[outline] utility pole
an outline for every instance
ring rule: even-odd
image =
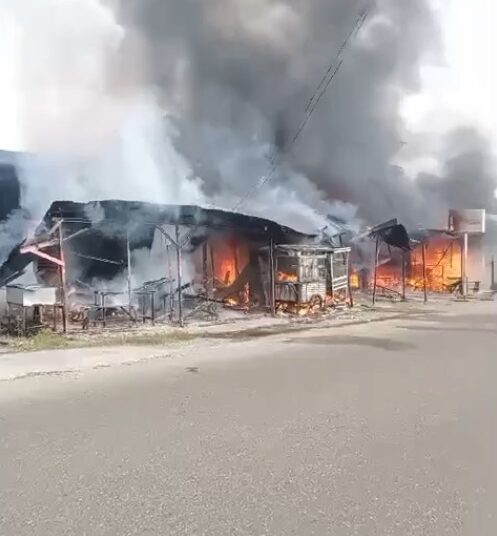
[[[468,233],[464,233],[462,239],[462,245],[461,268],[461,285],[462,297],[466,299],[468,292],[467,270],[468,252]]]

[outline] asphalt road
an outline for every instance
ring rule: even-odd
[[[232,343],[221,341],[200,351],[197,347],[180,359],[155,361],[83,374],[30,378],[0,384],[0,530],[1,536],[126,535],[303,535],[494,536],[497,532],[497,386],[497,309],[494,304],[464,305],[452,316],[396,321]]]

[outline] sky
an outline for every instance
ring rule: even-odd
[[[497,0],[434,0],[434,5],[437,9],[442,29],[444,56],[439,65],[423,68],[422,75],[424,88],[421,93],[406,99],[403,113],[410,127],[415,130],[433,130],[442,132],[462,123],[474,124],[491,137],[497,147],[497,65],[493,51],[497,50],[497,33],[495,25],[497,18]]]
[[[22,150],[24,145],[23,143],[19,117],[20,110],[18,97],[16,88],[18,79],[18,74],[15,67],[20,63],[15,61],[19,51],[17,46],[19,37],[14,19],[9,14],[8,10],[2,7],[0,2],[0,122],[0,150]]]
[[[439,65],[426,67],[422,70],[423,88],[422,93],[406,98],[402,112],[408,126],[414,133],[428,131],[441,133],[461,123],[476,125],[492,138],[497,148],[497,67],[491,51],[497,49],[497,32],[494,27],[497,16],[497,2],[493,0],[432,0],[439,14],[443,35],[444,56]],[[19,76],[16,68],[19,51],[18,43],[19,35],[15,23],[2,8],[0,3],[0,103],[0,150],[21,150],[26,149],[20,127],[20,106],[16,87]]]

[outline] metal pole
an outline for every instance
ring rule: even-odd
[[[372,298],[373,306],[376,302],[377,278],[378,257],[379,253],[379,238],[376,239],[375,254],[374,277],[373,296],[373,300]]]
[[[175,226],[176,251],[177,255],[177,268],[178,290],[178,304],[179,320],[179,324],[182,328],[184,326],[183,311],[183,306],[182,283],[182,254],[179,233],[179,227],[177,223]]]
[[[61,294],[62,312],[63,332],[66,333],[67,331],[67,314],[66,291],[66,274],[65,257],[63,247],[63,222],[61,219],[58,231],[59,231],[59,248],[60,258],[63,264],[60,267],[60,274]]]
[[[269,245],[269,265],[270,287],[270,300],[271,314],[274,318],[276,315],[276,304],[275,281],[275,274],[274,251],[274,245],[272,237],[271,237]]]
[[[495,259],[496,258],[492,257],[491,264],[491,290],[495,290]]]
[[[127,255],[127,278],[128,300],[128,304],[129,314],[132,315],[132,277],[131,256],[130,243],[129,234],[129,230],[127,233],[126,245]]]
[[[406,252],[402,250],[402,297],[402,301],[406,301]]]
[[[422,252],[423,272],[423,285],[424,299],[424,303],[427,303],[428,300],[427,295],[427,288],[426,267],[426,247],[424,243],[422,245]]]
[[[467,269],[468,247],[468,234],[464,232],[463,237],[462,249],[461,264],[461,287],[462,297],[465,298],[467,297]]]

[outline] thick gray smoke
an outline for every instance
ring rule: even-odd
[[[489,142],[479,132],[471,127],[457,129],[447,135],[440,150],[440,157],[444,162],[440,175],[421,174],[418,179],[419,185],[427,199],[432,199],[440,206],[445,206],[449,208],[485,208],[495,213],[497,206],[497,201],[495,197],[496,184],[495,162]]]
[[[310,232],[325,225],[327,213],[350,222],[358,217],[371,223],[396,216],[411,226],[427,220],[430,214],[451,205],[466,205],[493,198],[492,163],[483,140],[453,137],[435,157],[444,164],[439,177],[423,177],[418,181],[396,166],[408,135],[398,110],[405,96],[420,89],[419,66],[439,57],[438,26],[427,0],[87,0],[5,0],[5,5],[17,22],[21,52],[1,59],[16,61],[23,132],[27,147],[35,152],[52,153],[47,165],[25,165],[23,206],[37,219],[56,197],[81,201],[116,198],[163,202],[214,204],[230,209],[248,194],[240,210],[260,214]],[[344,53],[341,68],[292,151],[285,151],[304,115],[310,98],[366,4],[370,6],[370,14],[360,33],[352,38]],[[257,191],[253,189],[278,153],[283,161],[271,181]],[[467,198],[469,192],[486,192],[481,198]],[[475,189],[466,188],[468,174]]]
[[[267,168],[270,156],[287,145],[303,116],[310,97],[365,4],[364,0],[214,0],[207,2],[187,0],[123,0],[120,5],[120,23],[140,35],[150,62],[148,69],[150,81],[161,88],[163,101],[170,106],[174,101],[182,135],[176,142],[205,182],[204,188],[211,195],[243,194]],[[424,205],[421,193],[414,182],[392,163],[402,146],[403,126],[399,116],[399,105],[406,93],[419,90],[419,65],[437,54],[438,34],[433,15],[426,0],[378,0],[373,3],[369,18],[358,37],[353,39],[344,54],[344,63],[305,131],[286,159],[287,166],[272,182],[282,188],[295,191],[301,199],[320,190],[321,196],[357,205],[361,217],[373,222],[396,215],[416,220]],[[295,175],[310,179],[297,181]]]

